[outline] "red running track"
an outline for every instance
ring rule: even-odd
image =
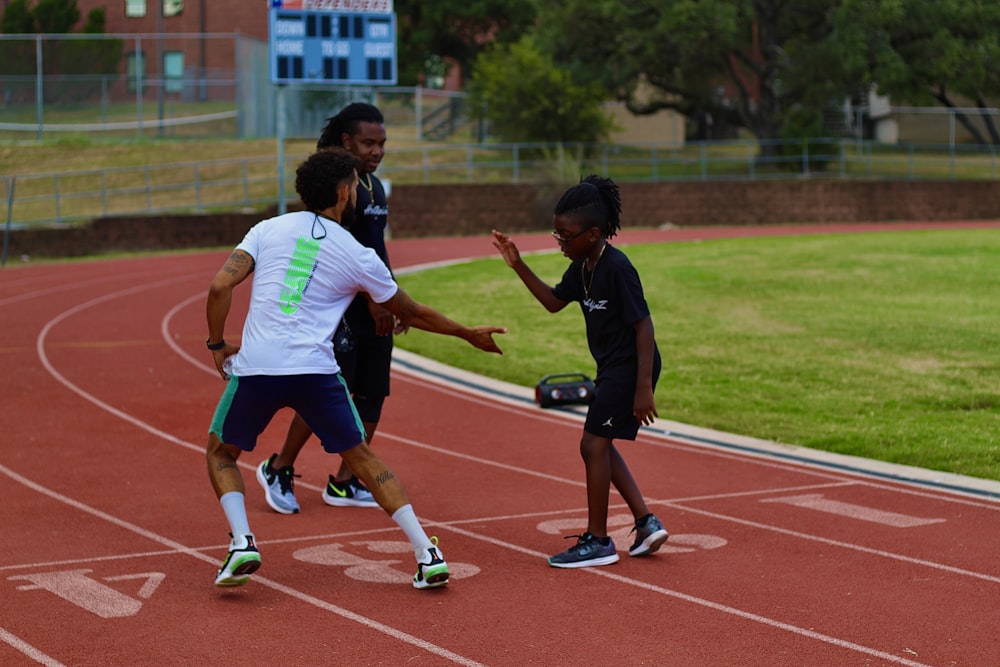
[[[394,388],[375,445],[406,483],[418,513],[438,537],[454,575],[446,589],[419,592],[411,588],[412,554],[396,526],[379,510],[326,507],[319,490],[336,462],[311,443],[297,466],[301,515],[280,516],[267,509],[252,469],[280,443],[289,415],[281,414],[242,463],[248,486],[248,510],[265,562],[248,587],[222,592],[211,584],[228,542],[225,521],[203,470],[205,433],[222,386],[204,349],[204,299],[209,281],[228,253],[214,252],[15,267],[0,272],[3,378],[0,506],[4,515],[0,555],[0,665],[46,665],[354,665],[942,665],[1000,665],[997,602],[1000,586],[998,485],[822,456],[666,422],[644,432],[625,453],[641,487],[673,536],[659,554],[602,568],[573,571],[550,569],[542,558],[566,546],[561,537],[586,527],[582,466],[576,450],[582,418],[572,411],[543,411],[530,404],[528,390],[507,387],[401,355],[394,373]],[[390,248],[396,267],[494,252],[488,238],[393,241]],[[627,231],[622,243],[709,238],[717,235],[809,233],[808,227]],[[613,495],[611,516],[619,549],[628,549],[630,519],[621,499]],[[522,249],[553,248],[547,235],[517,237]],[[238,337],[238,315],[226,333]]]

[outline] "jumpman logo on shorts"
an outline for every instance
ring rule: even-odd
[[[605,421],[602,425],[602,426],[607,427],[613,427],[613,423],[612,422],[613,418],[609,418],[609,419]]]

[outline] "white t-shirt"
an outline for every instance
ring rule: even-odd
[[[233,374],[237,376],[268,375],[331,374],[339,371],[331,340],[345,311],[358,292],[366,292],[379,304],[394,296],[398,288],[386,266],[372,249],[363,246],[335,221],[304,210],[261,221],[252,227],[237,247],[254,258],[251,302],[244,326],[241,347],[233,362]]]

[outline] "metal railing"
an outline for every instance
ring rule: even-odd
[[[199,213],[214,210],[255,209],[275,201],[276,183],[276,163],[273,157],[202,161],[105,169],[83,170],[43,174],[21,174],[5,178],[11,198],[8,207],[10,222],[15,225],[62,224],[114,215],[145,215],[169,212]]]
[[[683,146],[653,143],[623,146],[582,144],[493,144],[435,145],[393,149],[378,174],[391,184],[573,182],[585,173],[599,173],[625,182],[865,178],[916,180],[997,179],[1000,172],[996,147],[934,144],[908,144],[889,147],[877,143],[833,138],[764,143],[748,141],[690,143]],[[276,155],[128,167],[3,176],[8,224],[20,227],[47,224],[66,224],[106,216],[258,209],[279,202],[280,187]],[[294,193],[294,169],[306,154],[285,155],[286,192]]]

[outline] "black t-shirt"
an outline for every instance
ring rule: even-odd
[[[360,180],[357,190],[357,205],[354,222],[347,228],[359,243],[374,250],[391,271],[391,267],[385,242],[385,231],[388,219],[388,206],[383,183],[373,174],[359,175]],[[355,334],[374,334],[374,323],[368,309],[366,297],[360,293],[351,304],[345,314],[345,319]],[[372,193],[364,186],[369,180],[372,186]]]
[[[610,374],[628,373],[635,377],[638,357],[634,324],[650,314],[637,271],[623,252],[608,244],[592,273],[586,271],[586,256],[572,262],[553,291],[556,297],[566,302],[579,301],[584,316],[589,349],[597,364],[597,378]],[[660,352],[654,347],[654,354],[658,357]]]

